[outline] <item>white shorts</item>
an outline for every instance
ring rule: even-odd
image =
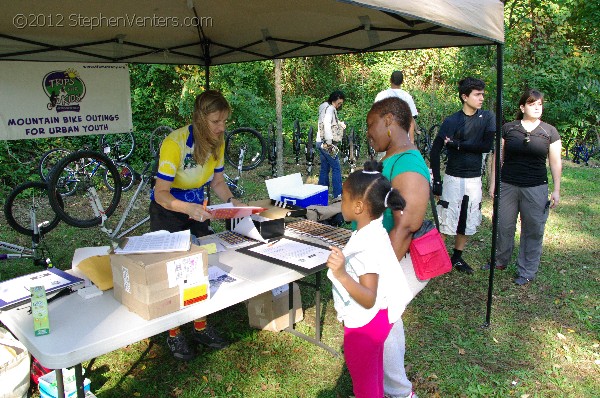
[[[440,224],[440,233],[447,235],[472,235],[476,233],[476,229],[481,223],[482,217],[481,213],[482,187],[481,177],[465,178],[456,177],[449,175],[444,175],[442,196],[438,202],[437,208]]]

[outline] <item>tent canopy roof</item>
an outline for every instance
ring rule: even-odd
[[[212,65],[280,58],[407,49],[494,44],[503,42],[503,3],[498,0],[430,0],[422,2],[411,0],[372,0],[368,1],[314,0],[283,1],[279,0],[223,0],[218,2],[202,0],[157,0],[131,1],[115,0],[93,1],[69,0],[25,0],[6,3],[0,17],[0,60],[155,63]]]

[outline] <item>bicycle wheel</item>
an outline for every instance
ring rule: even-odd
[[[124,193],[129,190],[133,187],[134,183],[137,178],[135,170],[127,163],[123,162],[114,162],[117,168],[121,183],[121,188]],[[106,185],[110,190],[114,190],[114,186],[112,185],[112,181],[110,173],[107,168],[104,173],[104,180]]]
[[[135,147],[135,139],[132,132],[126,132],[128,133],[108,134],[101,135],[100,145],[104,154],[114,161],[123,161],[128,159],[133,154]]]
[[[301,133],[300,124],[298,119],[297,118],[294,122],[293,137],[293,149],[295,156],[296,163],[298,166],[299,162],[299,159],[301,143]]]
[[[38,166],[38,173],[43,181],[46,182],[48,181],[48,177],[52,169],[60,160],[72,152],[68,150],[63,148],[56,148],[46,151],[41,157]]]
[[[39,227],[39,232],[43,235],[56,227],[59,223],[60,219],[50,205],[48,197],[47,184],[44,182],[27,182],[19,185],[12,190],[7,199],[4,206],[4,214],[9,225],[18,232],[25,235],[32,236],[34,232],[32,224],[32,210],[34,211],[36,223]],[[62,198],[58,194],[57,203],[60,207],[63,207]]]
[[[306,158],[307,162],[311,162],[312,163],[314,159],[314,131],[313,126],[309,127],[307,140],[305,148],[306,148]]]
[[[159,156],[161,144],[166,137],[168,135],[174,130],[167,126],[160,126],[152,131],[150,139],[150,151],[153,157],[155,158]]]
[[[266,153],[266,144],[264,139],[258,131],[246,127],[242,127],[226,133],[225,146],[225,158],[230,165],[237,168],[240,161],[242,162],[242,170],[246,171],[254,169],[260,165],[264,160]],[[240,160],[240,155],[243,149],[243,158]]]
[[[112,215],[118,206],[121,195],[121,180],[116,166],[107,156],[98,152],[84,150],[73,153],[61,160],[51,172],[48,187],[50,204],[59,217],[68,224],[77,227],[86,228],[98,225],[102,222],[102,213],[107,217]],[[60,193],[68,189],[71,195],[62,197],[64,207],[60,206],[57,199]],[[92,200],[99,204],[98,214],[94,209],[91,204]],[[107,178],[113,188],[109,189],[106,183]],[[95,190],[96,196],[91,196]]]

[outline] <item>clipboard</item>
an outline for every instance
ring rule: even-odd
[[[326,259],[314,267],[308,268],[298,265],[279,257],[275,257],[254,251],[253,249],[259,248],[264,249],[270,245],[277,245],[280,240],[287,240],[302,245],[304,249],[309,250],[312,248],[324,250],[327,254],[331,251],[328,247],[316,244],[299,239],[287,236],[284,236],[279,239],[275,239],[266,243],[262,242],[237,249],[236,251],[256,258],[292,269],[306,275],[312,274],[327,268],[326,263]]]

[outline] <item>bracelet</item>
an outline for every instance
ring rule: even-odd
[[[226,201],[226,203],[231,203],[231,201],[236,197],[233,196],[229,197]]]

